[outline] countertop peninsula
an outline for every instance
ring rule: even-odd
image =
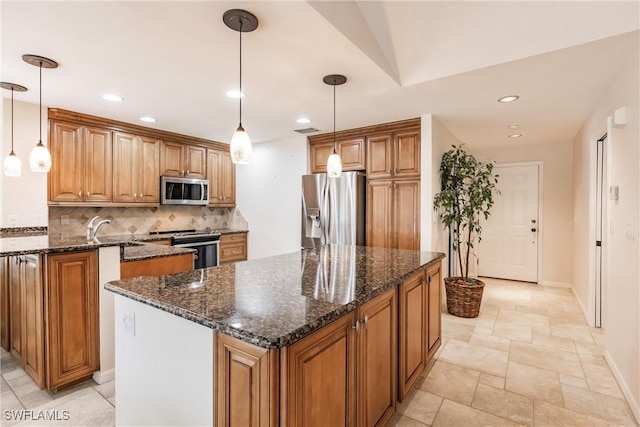
[[[109,282],[104,286],[107,290],[159,309],[264,348],[280,348],[291,344],[403,281],[422,267],[438,262],[445,256],[441,253],[355,246],[330,245],[317,249],[307,249],[292,253],[160,277],[141,277]]]

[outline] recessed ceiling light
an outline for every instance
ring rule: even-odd
[[[146,116],[142,116],[144,117],[140,117],[140,120],[144,122],[151,123],[156,122],[156,119],[152,118],[154,117]]]
[[[513,134],[509,135],[509,138],[518,138],[522,136],[521,134]]]
[[[305,117],[301,117],[296,120],[297,123],[302,124],[306,124],[311,123],[311,121],[310,119]]]
[[[102,97],[103,99],[114,102],[119,102],[123,101],[123,98],[115,94],[107,93],[109,94],[103,94]]]
[[[519,125],[515,123],[511,124],[510,123],[507,127],[511,129],[515,129],[519,128]]]
[[[236,99],[243,97],[244,97],[244,93],[243,93],[238,90],[230,90],[226,92],[226,96]]]
[[[517,95],[508,95],[510,96],[505,96],[498,99],[498,102],[503,103],[508,103],[513,102],[519,99],[519,96]]]

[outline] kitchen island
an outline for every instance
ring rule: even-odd
[[[363,425],[385,424],[395,412],[395,406],[429,364],[440,343],[440,253],[351,246],[330,245],[317,250],[310,250],[161,277],[140,277],[107,283],[104,288],[115,293],[116,319],[116,421],[118,425],[301,425],[312,421],[319,425]]]

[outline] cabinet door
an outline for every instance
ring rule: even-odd
[[[220,178],[221,184],[220,189],[223,201],[225,205],[235,205],[236,202],[235,197],[236,192],[235,189],[235,165],[232,161],[231,156],[229,152],[223,152],[220,160],[221,164],[220,169]]]
[[[47,337],[48,350],[47,367],[47,387],[55,390],[62,386],[90,377],[93,372],[99,369],[98,312],[97,255],[95,251],[86,251],[47,255],[47,310],[48,314]]]
[[[338,147],[338,151],[342,161],[343,171],[349,171],[366,170],[366,160],[365,158],[366,146],[364,138],[359,137],[357,138],[353,138],[337,141]]]
[[[84,175],[84,201],[91,202],[112,202],[112,135],[111,131],[95,128],[84,128],[83,137],[84,152],[85,158],[84,164],[85,168]]]
[[[215,344],[215,393],[216,397],[214,415],[216,419],[215,425],[229,427],[235,426],[262,427],[278,425],[278,363],[277,350],[270,350],[258,347],[220,333],[216,333]]]
[[[394,136],[394,177],[420,177],[420,129],[413,129],[402,132],[398,132]]]
[[[205,179],[206,175],[207,159],[206,148],[197,146],[185,145],[184,148],[185,157],[184,170],[184,176],[188,177]]]
[[[390,178],[392,175],[393,162],[392,161],[392,136],[388,134],[367,137],[367,176],[369,180],[374,179],[381,179]]]
[[[327,165],[328,157],[332,154],[333,148],[333,142],[324,142],[326,143],[309,144],[310,154],[310,167],[311,173],[327,173]]]
[[[22,323],[23,315],[23,290],[21,284],[21,265],[23,261],[23,257],[19,256],[13,256],[9,258],[9,296],[10,318],[10,352],[22,366],[23,344]]]
[[[427,324],[427,288],[424,278],[424,272],[420,271],[402,283],[399,292],[400,304],[399,323],[399,398],[401,402],[423,371],[425,367],[426,355],[426,343],[428,332],[426,328]]]
[[[429,356],[431,356],[439,346],[441,334],[441,281],[441,266],[439,261],[435,266],[431,267],[427,270],[427,280],[429,289],[428,296],[428,344]]]
[[[183,156],[183,145],[174,142],[162,141],[161,145],[160,162],[160,175],[167,176],[183,176],[184,170],[183,163],[184,165]]]
[[[114,133],[113,150],[113,156],[114,162],[113,167],[114,177],[113,181],[114,193],[113,198],[114,202],[125,203],[131,203],[136,202],[137,196],[137,182],[138,167],[137,152],[135,140],[135,135],[117,132]]]
[[[225,234],[221,236],[219,249],[220,263],[232,262],[237,261],[242,261],[247,259],[247,238],[246,233],[233,233],[231,234]]]
[[[420,180],[399,181],[394,181],[394,194],[393,201],[394,211],[393,218],[394,242],[392,247],[402,249],[420,250],[420,215],[419,211],[420,195]]]
[[[137,137],[136,143],[136,147],[138,163],[137,189],[138,197],[138,202],[147,203],[159,203],[159,191],[160,175],[159,170],[160,140],[147,137]]]
[[[207,178],[209,181],[209,205],[219,205],[223,203],[222,184],[220,181],[221,171],[221,159],[224,152],[212,149],[208,149],[207,152]]]
[[[44,353],[43,292],[42,277],[39,259],[38,255],[25,255],[22,267],[22,276],[23,316],[22,323],[23,359],[24,369],[27,373],[41,389],[44,388]]]
[[[386,425],[395,412],[397,388],[397,338],[396,289],[394,288],[359,307],[357,318],[361,321],[358,348],[358,425],[362,427],[369,427]]]
[[[52,157],[52,166],[48,176],[49,202],[82,202],[84,197],[84,190],[83,186],[84,178],[84,155],[82,141],[82,129],[81,125],[56,122],[51,122],[49,145]]]
[[[350,312],[337,320],[286,348],[285,362],[287,367],[285,408],[281,411],[288,419],[282,421],[283,425],[300,426],[355,426],[356,416],[356,371],[355,359],[356,347],[354,326],[356,313]]]
[[[11,322],[9,298],[10,292],[10,288],[8,270],[9,257],[0,257],[0,344],[5,350],[10,351],[10,328]]]
[[[392,181],[367,181],[367,237],[366,242],[367,246],[382,247],[393,248],[392,211]]]

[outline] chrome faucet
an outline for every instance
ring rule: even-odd
[[[99,229],[102,225],[106,223],[107,224],[111,222],[111,220],[107,219],[101,221],[94,225],[94,221],[100,217],[98,216],[94,216],[96,217],[92,218],[87,226],[87,239],[90,240],[94,240],[96,234]]]

